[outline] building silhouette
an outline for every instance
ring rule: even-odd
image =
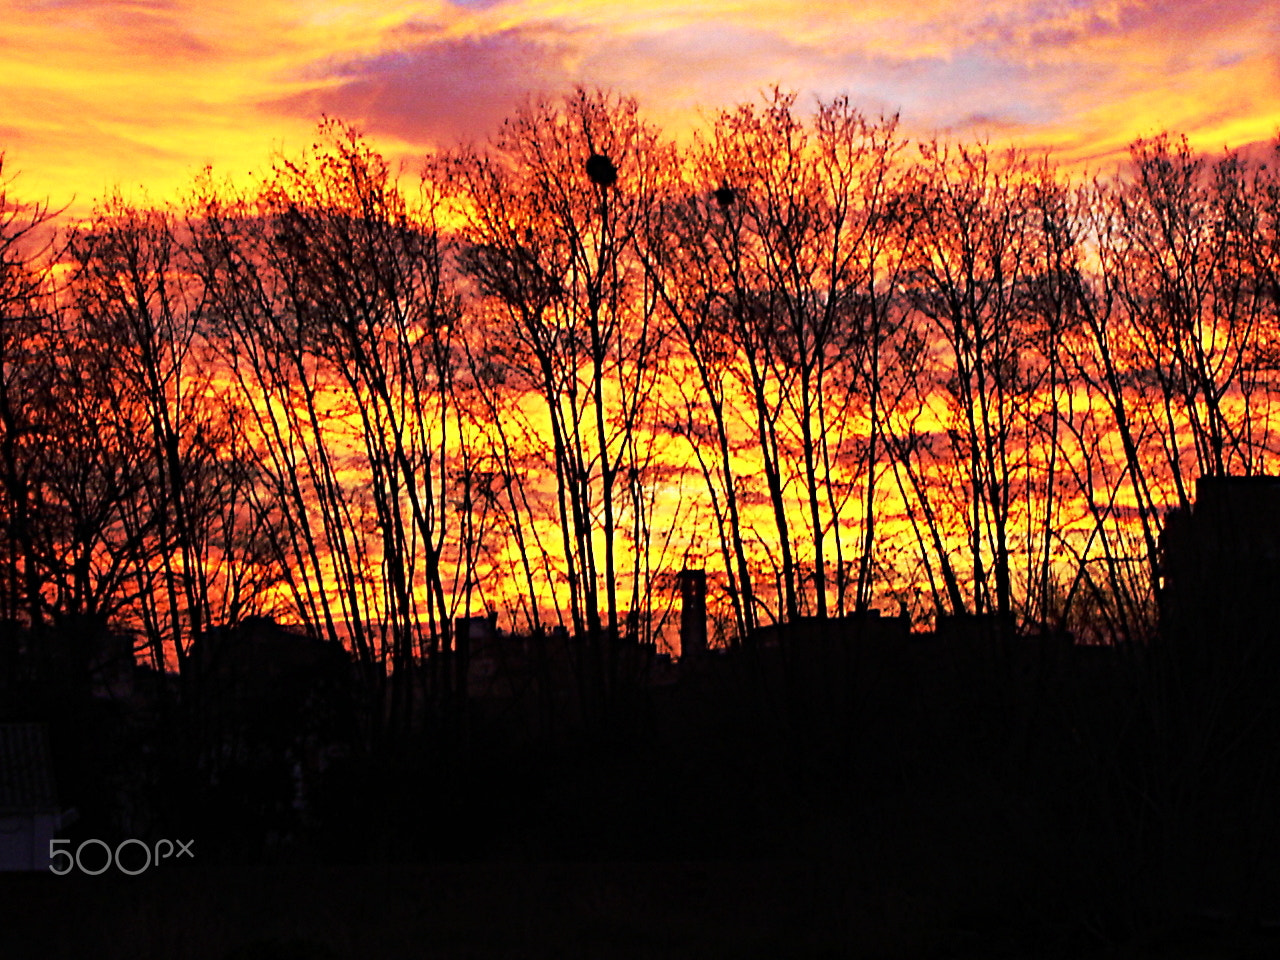
[[[1248,477],[1202,477],[1197,481],[1195,503],[1188,509],[1179,508],[1168,512],[1160,543],[1156,586],[1161,639],[1171,644],[1208,643],[1220,646],[1280,638],[1276,614],[1271,602],[1280,580],[1280,477],[1252,476]]]
[[[681,596],[680,645],[682,658],[698,657],[707,651],[707,627],[706,604],[707,581],[705,570],[686,568],[678,574]]]

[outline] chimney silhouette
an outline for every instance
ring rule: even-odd
[[[707,652],[706,600],[706,575],[704,570],[686,568],[678,575],[681,593],[681,621],[680,632],[681,658],[695,657]]]

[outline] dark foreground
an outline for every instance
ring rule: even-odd
[[[419,742],[338,762],[317,786],[308,815],[285,830],[247,781],[215,795],[194,788],[166,809],[165,831],[195,839],[195,859],[162,864],[139,876],[0,875],[0,957],[109,957],[235,960],[254,958],[899,957],[1280,957],[1279,699],[1274,658],[1254,651],[1240,670],[1225,655],[1184,652],[1173,659],[1030,642],[1014,649],[917,643],[849,648],[818,639],[784,664],[710,661],[671,684],[641,691],[610,727],[541,739],[509,704],[491,713],[476,705],[463,753],[450,756]],[[106,829],[89,806],[73,840]]]
[[[1115,945],[1100,944],[1066,930],[1009,926],[972,899],[943,903],[893,882],[876,890],[842,883],[827,867],[801,862],[660,864],[407,866],[194,868],[132,879],[0,876],[4,920],[0,952],[6,958],[82,957],[183,960],[349,960],[392,958],[755,958],[1074,957],[1269,958],[1280,955],[1280,933],[1196,917]]]

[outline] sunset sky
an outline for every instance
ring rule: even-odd
[[[596,0],[368,0],[358,3],[280,0],[4,0],[0,5],[0,143],[19,196],[83,205],[117,185],[130,197],[171,198],[206,164],[237,177],[262,166],[272,150],[304,147],[322,112],[354,122],[387,154],[410,161],[433,145],[486,137],[527,91],[562,92],[581,82],[637,95],[649,115],[675,133],[688,130],[713,109],[751,98],[774,82],[806,96],[846,93],[867,113],[901,111],[907,130],[1051,146],[1060,158],[1106,166],[1131,138],[1167,129],[1185,133],[1208,150],[1271,139],[1280,127],[1280,23],[1275,0],[987,0],[881,0],[820,4],[780,0],[661,0],[636,5]]]

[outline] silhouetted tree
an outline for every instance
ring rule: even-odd
[[[448,506],[458,422],[452,399],[458,306],[443,270],[444,250],[430,203],[413,209],[384,161],[349,127],[326,121],[314,152],[296,160],[281,159],[256,194],[227,204],[211,189],[202,198],[199,244],[203,272],[212,292],[211,321],[223,339],[222,353],[252,409],[264,448],[258,455],[287,510],[287,541],[280,546],[295,572],[294,589],[303,614],[337,642],[346,631],[367,669],[389,672],[390,718],[400,730],[412,724],[416,663],[425,663],[428,717],[463,709],[466,653],[456,646],[451,624],[459,598],[453,587],[457,568],[447,557],[459,528]]]
[[[581,90],[559,102],[533,101],[508,120],[486,150],[460,152],[436,168],[465,215],[463,268],[481,296],[478,315],[486,325],[484,349],[472,353],[492,373],[477,382],[501,393],[500,416],[519,422],[529,416],[519,406],[522,396],[538,397],[550,433],[526,425],[523,435],[546,445],[545,464],[553,472],[561,555],[553,562],[568,591],[567,611],[576,636],[585,640],[579,667],[585,712],[593,717],[618,681],[617,643],[624,621],[619,594],[625,562],[624,535],[631,539],[631,611],[636,622],[647,620],[650,574],[643,565],[651,537],[645,487],[654,434],[650,426],[662,333],[656,321],[656,301],[633,247],[636,236],[657,213],[661,197],[674,172],[674,153],[638,115],[635,102]],[[528,472],[520,481],[528,486],[540,479]]]
[[[54,213],[46,204],[23,203],[10,194],[12,180],[4,176],[3,154],[0,152],[0,487],[4,496],[0,508],[0,563],[0,615],[10,621],[23,617],[34,627],[43,622],[42,579],[35,543],[35,504],[39,494],[38,464],[41,449],[50,439],[48,420],[40,415],[50,413],[43,388],[48,376],[48,355],[43,341],[48,321],[50,226]]]

